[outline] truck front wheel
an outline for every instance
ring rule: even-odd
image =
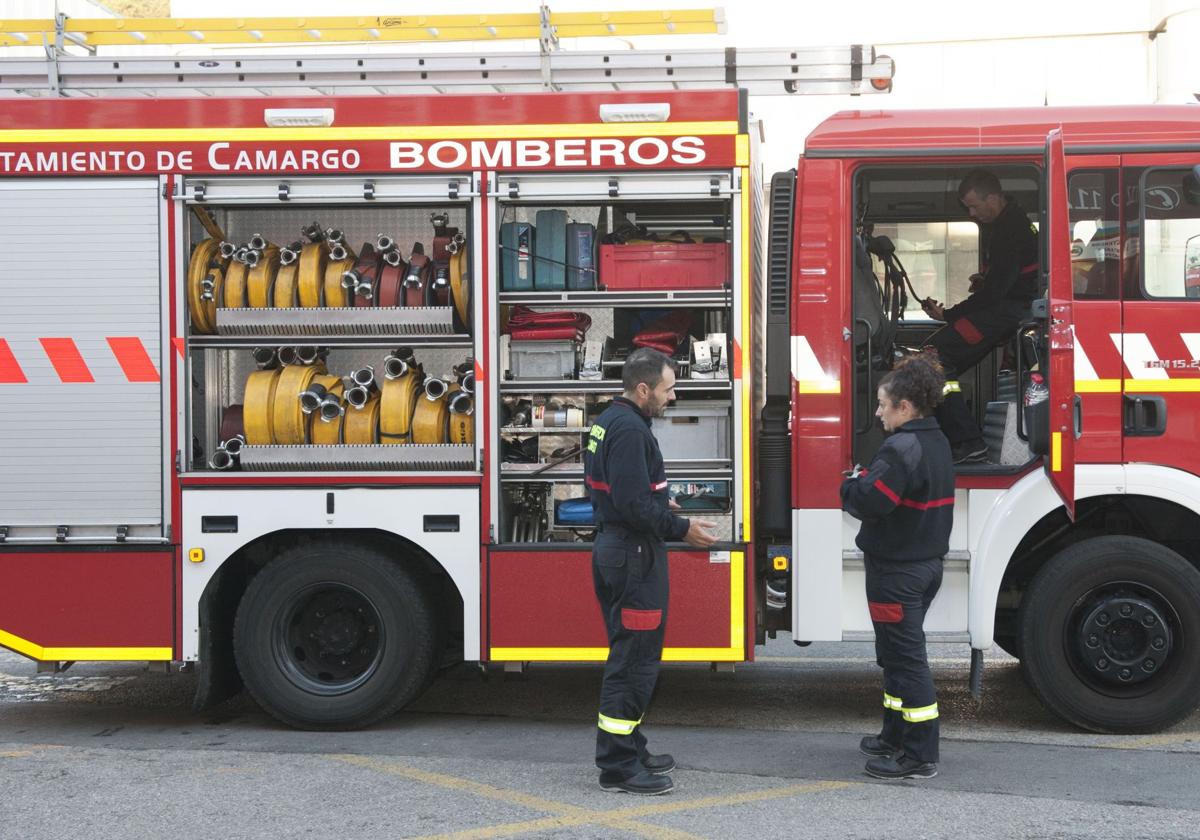
[[[1097,732],[1126,733],[1155,732],[1179,721],[1200,704],[1200,572],[1176,552],[1148,540],[1124,536],[1102,536],[1075,543],[1054,556],[1036,575],[1022,600],[1019,622],[1020,665],[1031,687],[1047,707],[1075,725]]]
[[[234,629],[234,646],[238,667],[247,688],[262,707],[285,724],[304,729],[351,729],[367,726],[389,716],[416,697],[431,677],[435,663],[436,625],[428,597],[420,582],[399,564],[375,550],[363,546],[318,542],[287,551],[269,563],[252,580],[239,604]]]

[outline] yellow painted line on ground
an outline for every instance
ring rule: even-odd
[[[1104,744],[1100,746],[1113,749],[1141,749],[1156,746],[1170,746],[1194,743],[1200,743],[1200,733],[1178,733],[1149,736]]]
[[[345,763],[404,778],[535,810],[550,812],[556,816],[520,823],[521,828],[509,832],[505,826],[487,827],[433,837],[478,838],[502,837],[534,830],[550,830],[563,826],[598,824],[609,825],[656,840],[696,840],[694,835],[649,825],[643,825],[624,817],[612,817],[612,812],[593,810],[454,776],[422,770],[399,763],[352,755],[334,755],[334,759]],[[535,829],[523,827],[537,824]]]
[[[711,808],[735,806],[854,787],[855,783],[830,781],[804,784],[734,794],[688,799],[663,799],[655,803],[609,811],[595,811],[592,819],[565,817],[548,818],[493,826],[461,832],[426,836],[419,840],[480,840],[589,825],[603,826],[641,833],[643,828],[656,829],[672,833],[668,835],[646,835],[651,836],[693,836],[674,830],[632,821],[636,819]]]
[[[693,799],[676,799],[627,808],[608,813],[625,818],[636,818],[674,813],[699,809],[732,806],[786,798],[806,794],[827,792],[861,786],[861,783],[842,781],[821,781],[791,785],[783,787],[762,789],[734,794],[718,795]]]
[[[8,751],[0,751],[0,758],[19,758],[30,757],[35,753],[31,750],[10,750]]]
[[[673,799],[615,810],[594,810],[445,774],[423,770],[400,763],[361,756],[343,754],[330,756],[334,760],[371,770],[531,809],[549,812],[552,816],[526,821],[488,826],[457,832],[426,836],[423,840],[480,840],[590,825],[609,827],[659,840],[683,840],[696,836],[671,828],[637,822],[642,818],[710,808],[733,806],[856,787],[856,782],[826,781],[691,799]]]

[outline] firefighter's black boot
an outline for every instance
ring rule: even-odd
[[[889,757],[895,754],[899,748],[888,743],[878,736],[866,736],[861,739],[859,749],[862,754],[869,757]]]
[[[656,774],[644,770],[632,776],[623,777],[615,771],[604,771],[600,774],[599,783],[602,789],[614,792],[624,792],[640,795],[652,796],[667,793],[673,789],[674,783],[668,774]]]
[[[933,762],[922,762],[904,755],[871,758],[866,764],[865,771],[871,777],[887,780],[916,779],[927,779],[935,777],[938,773],[937,764]]]

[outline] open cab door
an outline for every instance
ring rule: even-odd
[[[1051,482],[1063,500],[1069,519],[1075,519],[1075,443],[1081,432],[1082,414],[1080,401],[1075,392],[1074,373],[1074,325],[1072,307],[1073,298],[1066,169],[1062,129],[1054,129],[1048,134],[1045,155],[1046,195],[1046,229],[1044,233],[1047,277],[1046,287],[1048,354],[1048,387],[1049,446],[1045,461],[1045,468]]]

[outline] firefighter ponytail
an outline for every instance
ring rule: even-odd
[[[898,362],[895,368],[880,380],[879,386],[895,404],[907,399],[921,416],[929,416],[942,400],[945,384],[945,377],[935,351],[928,351],[909,356]]]

